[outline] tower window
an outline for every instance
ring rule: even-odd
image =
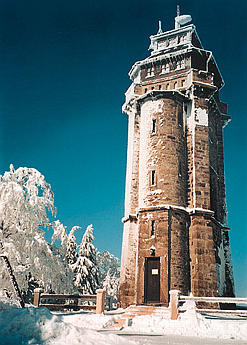
[[[151,173],[151,185],[154,186],[155,184],[155,170],[152,170]]]
[[[155,222],[153,219],[151,222],[151,236],[155,236]]]
[[[147,72],[147,76],[145,77],[150,77],[154,76],[154,67],[149,67],[151,68],[148,68]]]
[[[180,161],[179,163],[179,171],[178,174],[180,178],[182,175],[182,165]]]
[[[167,62],[166,64],[162,64],[161,73],[162,74],[169,73],[170,70],[169,65]]]
[[[181,69],[181,61],[179,60],[178,59],[176,67],[177,69]]]
[[[152,132],[153,134],[156,133],[156,119],[153,119],[152,122]]]
[[[178,126],[181,127],[183,126],[183,114],[182,110],[179,110],[178,113]]]

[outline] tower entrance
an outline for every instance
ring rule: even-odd
[[[145,258],[145,270],[144,285],[144,289],[145,293],[144,298],[145,303],[159,303],[160,301],[160,258],[158,257],[147,257],[149,258]]]

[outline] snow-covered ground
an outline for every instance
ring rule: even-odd
[[[58,345],[117,345],[133,345],[137,343],[113,334],[100,334],[91,328],[102,328],[108,321],[110,317],[99,316],[91,314],[79,314],[72,316],[55,315],[45,308],[33,308],[33,307],[21,309],[11,304],[7,309],[6,304],[0,302],[0,309],[3,304],[5,309],[0,310],[0,344],[3,345]]]
[[[14,303],[9,301],[5,298],[0,300],[0,345],[23,345],[27,344],[44,345],[75,345],[79,344],[88,345],[137,345],[180,344],[189,345],[238,344],[247,344],[247,317],[226,317],[222,316],[215,319],[206,317],[196,313],[191,309],[181,315],[179,320],[173,321],[161,316],[138,316],[126,323],[130,326],[126,326],[120,331],[114,330],[113,325],[116,320],[122,315],[118,312],[105,315],[97,315],[92,312],[56,313],[52,313],[45,308],[29,308],[19,309]],[[116,335],[117,332],[121,336]]]

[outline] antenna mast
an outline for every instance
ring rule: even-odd
[[[159,34],[163,33],[160,19],[159,22],[159,26],[157,34]]]

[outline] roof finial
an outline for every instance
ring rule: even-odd
[[[161,21],[159,20],[158,24],[159,22],[159,26],[157,34],[159,34],[163,33],[161,25]]]
[[[177,5],[177,16],[180,16],[180,5]]]

